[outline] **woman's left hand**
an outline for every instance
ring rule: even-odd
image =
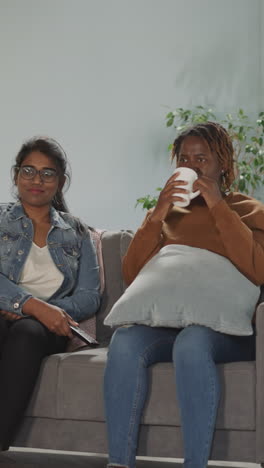
[[[193,187],[193,191],[196,192],[194,191],[200,190],[201,195],[204,199],[209,208],[213,208],[217,203],[223,199],[219,184],[216,180],[203,175],[202,175],[194,182]]]
[[[22,316],[20,316],[14,313],[2,310],[0,310],[0,315],[4,317],[6,320],[13,321],[18,320],[22,318]]]

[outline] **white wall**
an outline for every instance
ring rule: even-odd
[[[173,136],[172,130],[166,129],[164,118],[170,108],[200,104],[214,104],[220,113],[230,111],[240,106],[252,113],[259,109],[260,83],[260,0],[28,0],[0,0],[0,55],[1,61],[0,106],[1,135],[0,144],[1,168],[0,201],[10,200],[9,167],[23,140],[35,134],[47,134],[58,139],[68,153],[73,173],[72,185],[67,197],[71,210],[90,224],[102,228],[135,228],[140,224],[144,214],[140,208],[134,209],[136,198],[151,192],[165,182],[171,170],[166,149]]]

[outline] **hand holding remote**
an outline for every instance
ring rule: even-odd
[[[70,328],[71,329],[73,334],[77,336],[85,342],[90,345],[97,346],[95,345],[99,345],[99,342],[79,327],[69,324]]]

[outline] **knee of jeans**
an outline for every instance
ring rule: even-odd
[[[204,336],[206,333],[205,327],[194,327],[190,326],[181,331],[177,337],[174,344],[173,351],[173,362],[178,365],[192,367],[201,365],[201,362],[208,358],[209,353],[206,344],[206,337]]]
[[[109,347],[108,356],[109,359],[114,358],[116,359],[117,357],[121,360],[129,360],[133,355],[134,360],[139,353],[140,355],[138,343],[134,332],[133,331],[133,327],[119,327],[115,332],[112,337]]]

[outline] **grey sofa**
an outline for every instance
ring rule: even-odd
[[[96,349],[84,348],[80,351],[49,356],[43,363],[39,378],[25,416],[13,446],[100,453],[107,453],[107,444],[104,417],[102,386],[104,369],[107,356],[107,347],[112,333],[111,329],[103,325],[103,320],[113,304],[123,292],[124,286],[121,275],[121,258],[124,254],[133,235],[130,231],[112,232],[108,231],[103,234],[102,238],[106,285],[100,310],[97,316],[97,332],[101,346]],[[241,362],[219,365],[223,392],[218,414],[217,423],[211,458],[215,460],[250,462],[264,463],[264,302],[257,307],[257,362]],[[172,363],[160,363],[150,368],[151,385],[149,398],[142,420],[138,454],[144,456],[181,458],[183,454],[179,415],[175,397]]]

